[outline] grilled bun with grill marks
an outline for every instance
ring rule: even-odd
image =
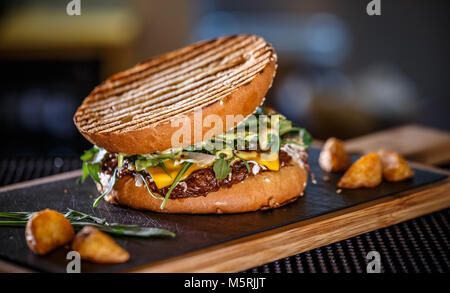
[[[295,200],[302,195],[307,181],[307,173],[304,168],[296,164],[283,167],[277,172],[270,171],[260,173],[254,176],[250,176],[240,183],[235,184],[228,188],[221,188],[215,192],[208,193],[207,196],[190,197],[177,199],[169,199],[164,209],[160,209],[161,201],[150,196],[144,185],[136,186],[135,179],[131,176],[126,176],[119,179],[114,187],[113,191],[105,198],[108,202],[128,206],[135,209],[156,211],[162,213],[189,213],[193,214],[222,213],[238,213],[275,208]],[[100,193],[105,190],[99,185],[98,185]]]
[[[183,118],[191,124],[191,141],[182,147],[198,143],[233,128],[261,105],[275,75],[277,58],[274,49],[260,37],[248,35],[239,35],[202,42],[156,57],[127,70],[112,76],[92,91],[75,113],[74,121],[81,134],[93,144],[106,149],[110,152],[132,155],[137,154],[147,154],[172,148],[171,136],[184,125],[179,122],[178,127],[172,126],[170,121]],[[203,118],[210,114],[218,115],[225,125],[226,115],[242,115],[242,119],[236,120],[233,126],[228,125],[229,129],[215,130],[214,125],[201,125],[204,136],[194,137],[194,111],[197,107],[201,109]]]

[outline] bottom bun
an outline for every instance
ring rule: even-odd
[[[149,210],[164,213],[181,213],[200,214],[215,213],[219,214],[224,213],[238,213],[275,208],[296,200],[300,196],[302,195],[307,181],[307,173],[304,168],[295,164],[283,167],[278,171],[272,171],[262,172],[254,176],[250,176],[240,183],[235,184],[228,188],[221,188],[217,191],[207,194],[207,196],[191,197],[168,200],[164,209],[160,208],[162,201],[154,198],[150,196],[145,186],[136,186],[133,176],[126,176],[119,179],[106,200],[112,203],[128,206],[135,209],[144,210]]]

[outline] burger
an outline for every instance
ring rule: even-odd
[[[311,142],[311,137],[306,130],[295,125],[285,117],[271,108],[262,106],[267,92],[272,84],[277,65],[277,56],[272,46],[260,37],[251,35],[239,35],[223,37],[198,43],[153,58],[112,76],[95,88],[84,100],[74,115],[74,123],[82,135],[94,145],[81,156],[83,163],[81,182],[90,176],[96,183],[100,194],[94,203],[94,208],[103,199],[110,203],[122,205],[136,209],[167,213],[189,213],[194,214],[217,213],[237,213],[275,208],[294,201],[303,194],[307,181],[307,149]]]

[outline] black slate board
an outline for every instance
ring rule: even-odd
[[[221,243],[335,211],[444,179],[448,176],[428,171],[417,170],[413,179],[397,183],[384,182],[375,189],[343,190],[341,194],[336,194],[336,184],[341,174],[331,174],[328,181],[323,180],[324,174],[317,165],[318,151],[313,149],[310,153],[310,165],[317,178],[317,185],[309,182],[304,196],[292,204],[273,210],[232,215],[167,215],[150,212],[136,211],[102,202],[94,211],[91,206],[96,193],[95,185],[90,181],[82,185],[77,185],[74,178],[0,193],[0,211],[35,211],[47,208],[64,211],[67,207],[104,217],[111,222],[161,227],[176,232],[177,238],[164,238],[142,239],[128,237],[115,238],[119,244],[130,252],[131,258],[128,263],[116,265],[102,265],[82,262],[81,272],[115,272],[175,256],[191,251]],[[34,270],[50,272],[65,272],[68,261],[66,257],[67,249],[61,248],[46,256],[36,256],[26,246],[23,227],[0,227],[0,258]],[[68,190],[67,194],[64,193],[64,188]]]

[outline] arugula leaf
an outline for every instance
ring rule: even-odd
[[[249,165],[247,161],[246,160],[242,160],[244,164],[245,165],[248,172],[249,173],[251,173],[251,170]]]
[[[105,149],[101,149],[95,146],[90,149],[86,151],[85,152],[80,158],[82,161],[87,163],[92,164],[100,163],[103,159],[107,152]]]
[[[87,163],[83,163],[82,168],[82,175],[79,179],[78,177],[77,183],[80,184],[84,183],[87,178],[89,174],[88,165]]]
[[[157,196],[153,194],[148,184],[146,179],[145,178],[142,174],[138,172],[138,177],[139,175],[142,181],[143,179],[143,181],[148,192],[153,198],[160,200],[164,200],[164,198],[160,197]]]
[[[279,120],[279,135],[281,136],[291,131],[292,127],[292,122],[288,120]]]
[[[300,136],[302,139],[304,145],[306,146],[310,146],[312,143],[313,139],[309,132],[306,129],[302,128],[298,131],[300,132]]]
[[[94,158],[95,154],[100,150],[95,146],[90,149],[85,151],[83,155],[81,156],[80,157],[81,160],[85,162],[88,161],[90,161]]]
[[[311,145],[312,141],[313,140],[311,135],[304,129],[300,129],[299,134],[301,138],[302,143],[299,143],[298,141],[290,139],[283,139],[281,143],[284,144],[294,144],[303,147],[309,147],[307,146]]]
[[[116,168],[113,173],[108,183],[108,185],[104,193],[99,196],[94,202],[93,204],[93,208],[96,208],[101,200],[102,199],[111,192],[117,180],[117,171],[118,169]]]
[[[164,209],[166,203],[172,191],[178,183],[181,178],[184,174],[189,168],[189,167],[193,165],[193,163],[189,162],[185,162],[182,168],[178,173],[168,191],[160,207],[160,209]]]
[[[100,165],[99,163],[93,164],[89,164],[83,163],[86,164],[88,172],[92,179],[96,182],[100,184],[101,184],[101,182],[99,178],[99,173]]]
[[[217,180],[221,180],[225,179],[228,174],[232,171],[231,167],[229,165],[229,161],[224,159],[225,155],[226,154],[220,154],[218,159],[214,162],[213,169],[215,176]]]
[[[83,183],[86,179],[89,174],[95,182],[101,183],[99,178],[100,164],[104,157],[107,151],[99,148],[95,146],[90,149],[86,151],[80,158],[83,162],[82,171],[83,172],[82,177],[78,178],[78,183]]]
[[[247,160],[244,159],[237,155],[236,154],[234,151],[233,153],[235,156],[236,157],[243,162],[246,167],[246,168],[249,174],[250,172],[251,174],[251,169],[249,164],[248,164]]]
[[[167,174],[171,179],[172,177],[170,173],[162,161],[160,161],[158,165],[160,166],[158,167],[161,167],[166,174]]]

